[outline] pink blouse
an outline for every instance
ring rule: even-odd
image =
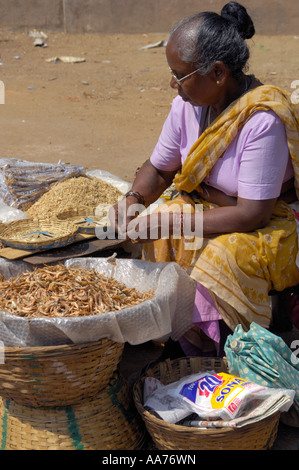
[[[205,182],[231,196],[237,196],[247,199],[260,200],[276,198],[280,195],[282,183],[290,179],[293,175],[293,168],[288,148],[286,134],[284,125],[278,116],[272,111],[259,111],[252,115],[239,132],[237,136],[229,146],[222,157],[214,166]],[[202,108],[193,106],[189,103],[183,101],[178,95],[173,101],[172,107],[164,125],[158,141],[150,159],[152,164],[158,169],[170,171],[179,169],[186,158],[191,147],[198,138],[201,132],[200,127]]]

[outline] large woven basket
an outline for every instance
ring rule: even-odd
[[[269,417],[257,422],[238,429],[234,428],[221,428],[201,429],[171,424],[164,421],[156,417],[144,409],[143,404],[143,388],[145,376],[155,377],[165,385],[176,381],[188,375],[202,371],[228,372],[227,363],[225,359],[214,358],[204,358],[197,357],[193,358],[184,358],[172,361],[168,360],[147,371],[146,375],[138,380],[134,385],[133,390],[133,395],[136,407],[145,423],[146,427],[158,450],[256,450],[271,449],[276,437],[279,421],[280,413],[278,412]]]
[[[72,223],[67,221],[49,220],[40,220],[26,219],[3,224],[0,225],[0,240],[6,245],[20,249],[49,249],[62,247],[74,242],[77,231],[77,227]]]
[[[118,365],[125,345],[105,338],[100,341],[83,344],[40,347],[4,348],[4,364],[0,364],[0,394],[3,398],[13,400],[17,403],[34,407],[61,406],[73,405],[87,400],[106,387]]]
[[[134,406],[132,395],[129,391],[127,384],[116,370],[108,386],[94,398],[83,404],[73,406],[52,408],[33,408],[15,403],[8,400],[0,399],[0,450],[137,450],[142,449],[145,439],[145,428]]]

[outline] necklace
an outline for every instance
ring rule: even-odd
[[[252,83],[252,75],[248,75],[250,76],[245,76],[245,85],[244,90],[239,97],[239,98],[246,94],[250,87]],[[212,107],[210,106],[208,107],[207,120],[207,127],[209,127],[212,121],[211,120],[211,111]]]

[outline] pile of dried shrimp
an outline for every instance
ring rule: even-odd
[[[0,281],[0,309],[9,313],[24,317],[76,317],[90,315],[95,315],[134,306],[155,296],[153,291],[143,293],[133,288],[129,288],[115,279],[106,277],[93,269],[88,270],[73,266],[69,267],[61,265],[38,268],[31,272],[26,272],[7,280],[2,277]]]

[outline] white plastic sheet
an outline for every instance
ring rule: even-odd
[[[127,342],[133,345],[144,343],[150,340],[166,338],[170,336],[175,340],[182,336],[192,325],[192,318],[196,285],[186,272],[175,263],[152,263],[140,260],[124,259],[116,259],[116,266],[109,263],[106,258],[76,258],[65,261],[66,266],[75,265],[87,269],[94,268],[99,272],[123,282],[129,287],[134,287],[142,291],[155,290],[155,297],[136,306],[117,311],[94,316],[71,318],[24,318],[0,311],[0,339],[6,347],[28,347],[91,342],[106,337],[121,343]],[[14,262],[0,259],[0,271],[6,278],[33,269],[25,263],[20,261]]]

